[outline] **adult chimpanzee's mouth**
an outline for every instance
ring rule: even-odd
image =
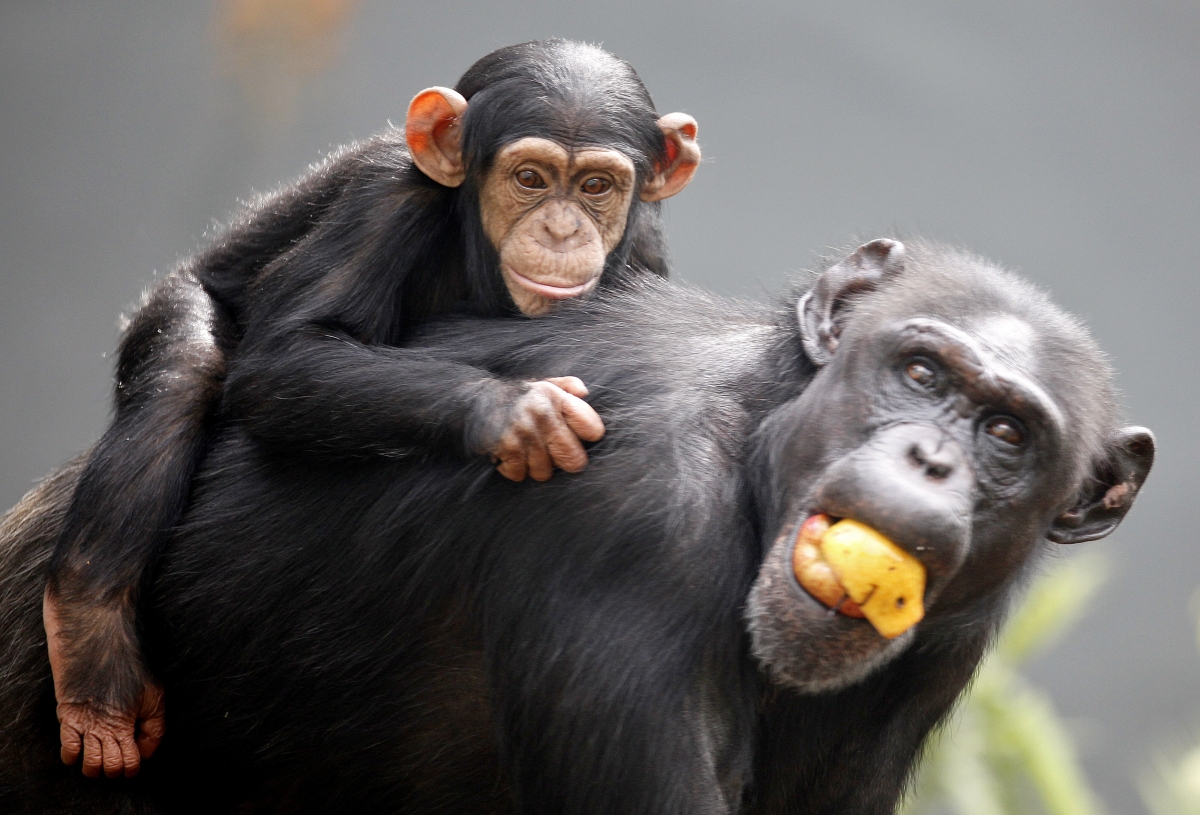
[[[598,276],[584,283],[573,286],[561,286],[537,282],[517,272],[510,267],[506,266],[502,269],[517,285],[539,295],[551,299],[569,299],[585,293],[595,286],[599,280]]]
[[[887,566],[916,560],[871,528],[855,519],[852,508],[835,517],[820,510],[820,503],[797,514],[799,523],[783,528],[770,546],[748,600],[747,618],[755,655],[788,683],[808,693],[843,687],[862,678],[904,650],[913,639],[915,622],[923,611],[925,587],[903,582],[905,612],[917,611],[916,619],[906,620],[894,608],[897,593]]]
[[[861,608],[849,595],[820,550],[821,539],[830,526],[842,519],[821,513],[815,513],[807,518],[798,531],[792,557],[793,572],[799,586],[817,601],[830,608],[833,612],[860,619],[864,617]]]
[[[909,630],[924,617],[925,568],[917,559],[871,527],[850,519],[837,519],[822,512],[807,517],[797,533],[792,552],[792,571],[797,582],[809,595],[837,613],[854,618],[865,618],[878,633],[888,639],[894,639]]]

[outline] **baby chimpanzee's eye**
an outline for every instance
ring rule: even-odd
[[[581,189],[586,193],[590,195],[598,195],[602,194],[610,189],[612,185],[610,181],[601,177],[593,177],[586,180],[582,185]]]
[[[518,172],[516,176],[517,182],[523,187],[531,189],[544,189],[547,185],[540,175],[535,170],[525,169]]]
[[[984,431],[999,440],[1011,446],[1018,447],[1024,444],[1025,435],[1019,423],[1015,420],[1006,416],[996,416],[987,420],[984,425]]]

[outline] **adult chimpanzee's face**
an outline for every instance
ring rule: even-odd
[[[636,174],[632,160],[614,149],[587,148],[570,151],[553,141],[529,136],[504,146],[498,153],[479,191],[483,229],[499,255],[502,276],[513,301],[524,314],[535,315],[548,311],[557,301],[579,296],[595,288],[604,269],[607,256],[621,240],[635,189]]]
[[[925,305],[876,308],[869,320],[835,313],[845,302],[891,274],[900,275],[903,247],[891,241],[872,243],[828,273],[837,285],[818,285],[799,308],[806,346],[822,367],[805,393],[772,420],[782,439],[775,456],[782,519],[750,600],[750,624],[759,657],[782,679],[805,690],[818,690],[852,683],[905,648],[922,628],[956,615],[971,615],[1018,577],[1037,542],[1060,533],[1064,540],[1097,537],[1113,528],[1129,502],[1107,524],[1079,533],[1076,517],[1091,512],[1093,518],[1141,486],[1154,451],[1149,431],[1130,428],[1103,440],[1076,436],[1113,432],[1082,429],[1081,415],[1105,412],[1106,393],[1086,393],[1083,404],[1067,405],[1054,387],[1062,360],[1047,359],[1043,328],[994,304],[964,313],[938,307],[939,292],[931,292]],[[815,514],[856,521],[877,531],[921,563],[925,571],[925,621],[889,641],[866,620],[845,614],[816,598],[830,593],[792,561],[800,525]],[[1086,473],[1093,448],[1112,445],[1111,462],[1102,472]],[[1097,499],[1069,509],[1086,478],[1104,487]]]

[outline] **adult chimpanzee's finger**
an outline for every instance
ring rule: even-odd
[[[577,397],[583,398],[587,396],[589,392],[587,386],[578,377],[570,376],[564,377],[555,377],[549,378],[545,381],[552,383],[561,389]]]
[[[74,764],[83,750],[83,746],[80,732],[66,722],[60,725],[60,734],[61,748],[60,755],[63,762],[68,765]]]
[[[89,778],[98,778],[101,772],[103,752],[100,738],[92,733],[87,733],[82,736],[83,750],[82,773]]]
[[[137,746],[131,733],[123,733],[117,739],[125,777],[131,777],[136,776],[140,768],[141,757]]]
[[[587,441],[599,441],[605,435],[605,425],[594,409],[580,398],[565,393],[558,398],[558,405],[559,411],[569,427],[580,439]]]

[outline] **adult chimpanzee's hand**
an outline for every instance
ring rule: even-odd
[[[555,465],[568,472],[579,472],[586,466],[588,458],[580,440],[597,442],[605,433],[603,422],[593,408],[581,399],[589,393],[587,387],[577,377],[557,377],[530,383],[512,405],[497,442],[489,451],[498,464],[499,473],[514,481],[521,481],[528,475],[538,481],[545,481],[551,478]]]

